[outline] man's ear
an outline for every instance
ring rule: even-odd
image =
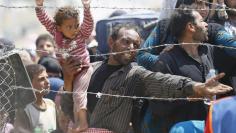
[[[109,37],[108,40],[108,45],[111,50],[112,48],[112,47],[114,43],[113,39],[111,38],[113,37]]]
[[[192,32],[195,32],[195,25],[193,23],[189,22],[188,22],[186,27],[187,29],[188,30]]]

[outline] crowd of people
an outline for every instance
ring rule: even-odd
[[[236,48],[236,0],[172,0],[176,10],[168,17],[162,14],[162,18],[159,20],[147,39],[143,40],[140,32],[136,25],[128,24],[120,24],[112,26],[112,31],[108,37],[108,46],[111,54],[106,57],[95,58],[99,52],[96,48],[98,44],[93,30],[94,26],[93,15],[90,11],[90,0],[82,0],[84,11],[83,21],[79,21],[79,11],[70,6],[62,7],[57,10],[52,20],[43,7],[45,0],[36,0],[35,13],[40,23],[44,25],[49,34],[40,34],[35,42],[37,56],[33,56],[28,51],[18,52],[29,76],[36,97],[35,101],[23,107],[16,108],[14,121],[6,124],[5,133],[15,132],[20,133],[169,133],[231,133],[235,132],[234,123],[236,119],[235,105],[236,73],[236,51],[222,46]],[[0,39],[1,53],[15,49],[14,45],[5,39]],[[146,50],[136,50],[141,48]],[[154,100],[159,98],[163,100]]]

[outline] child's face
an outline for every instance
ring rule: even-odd
[[[57,26],[58,30],[63,33],[63,34],[66,38],[73,39],[75,38],[78,32],[78,28],[79,24],[78,25],[78,20],[74,18],[71,18],[63,20],[62,24],[59,26]]]
[[[209,13],[209,6],[207,2],[209,2],[209,0],[197,0],[196,2],[192,4],[192,8],[194,9],[198,9],[197,10],[204,19],[206,19],[208,17]]]
[[[34,88],[40,91],[44,89],[46,90],[50,90],[50,84],[48,79],[48,75],[46,71],[47,70],[43,70],[42,72],[37,73],[33,76],[32,83],[33,88]],[[45,95],[48,93],[44,92],[46,93],[39,94],[41,95]]]
[[[42,40],[40,41],[39,41],[38,45],[36,47],[37,51],[38,49],[37,53],[39,57],[48,56],[49,55],[53,56],[55,53],[55,49],[52,42],[48,40]]]

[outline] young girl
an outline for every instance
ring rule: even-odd
[[[89,58],[89,54],[86,48],[85,40],[90,36],[93,29],[93,20],[90,11],[90,0],[81,0],[83,4],[84,8],[84,17],[83,22],[80,27],[78,19],[79,15],[78,11],[71,7],[63,7],[58,9],[54,17],[54,20],[51,20],[50,18],[42,7],[44,0],[36,0],[36,13],[39,20],[54,37],[56,44],[57,52],[61,55],[72,55],[84,66],[82,70],[75,77],[73,84],[73,95],[74,105],[75,123],[77,123],[79,119],[79,126],[82,131],[87,129],[88,126],[87,121],[86,113],[87,97],[87,90],[91,76],[93,70],[91,66],[89,66],[90,59]]]

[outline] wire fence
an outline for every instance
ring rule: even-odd
[[[0,63],[0,133],[2,130],[3,132],[7,122],[9,122],[9,113],[14,112],[15,110],[14,106],[15,102],[12,102],[12,97],[15,97],[14,93],[18,90],[29,90],[35,92],[49,91],[61,94],[73,94],[73,92],[46,90],[38,91],[38,90],[31,87],[27,87],[19,85],[15,82],[17,82],[16,72],[16,68],[13,67],[11,62],[12,60],[8,58],[11,54],[19,51],[26,50],[41,52],[43,52],[42,50],[24,49],[22,49],[18,48],[14,50],[9,54],[7,54],[1,58]],[[105,96],[108,97],[124,98],[131,99],[144,99],[148,100],[165,101],[177,101],[182,100],[187,101],[191,100],[198,101],[207,101],[207,99],[205,98],[169,98],[147,97],[128,96],[122,95],[114,95],[106,93],[98,92],[97,93],[91,92],[87,92],[88,95],[96,95],[97,99]],[[172,46],[183,45],[181,44],[162,44],[164,45],[159,45],[150,47],[131,50],[129,50],[118,52],[112,52],[104,54],[89,55],[91,56],[89,57],[98,56],[105,56],[121,54],[131,52],[145,51],[161,47]],[[149,10],[182,10],[184,9],[174,8],[149,8],[135,7],[137,8],[131,7],[116,7],[98,6],[94,6],[90,8],[99,9],[135,9],[142,10],[140,9]],[[17,9],[34,8],[36,7],[31,5],[19,6],[12,6],[0,4],[0,8]],[[190,45],[203,45],[220,48],[228,49],[232,50],[236,50],[236,48],[234,47],[225,46],[221,45],[211,45],[203,43],[193,43]],[[207,1],[199,0],[201,1],[212,5],[219,6],[221,6],[219,4],[206,2]],[[73,55],[66,53],[57,53],[62,55],[67,54],[67,56],[73,57],[77,55]],[[44,6],[44,8],[59,8],[61,7],[49,6]],[[236,10],[231,8],[228,7],[227,6],[225,10]],[[215,8],[217,9],[208,9],[211,10],[221,10],[223,9],[219,9]],[[77,8],[83,8],[82,6],[78,6]],[[189,9],[192,10],[196,10],[194,9]],[[198,10],[200,9],[195,9]],[[201,9],[204,10],[206,9]]]

